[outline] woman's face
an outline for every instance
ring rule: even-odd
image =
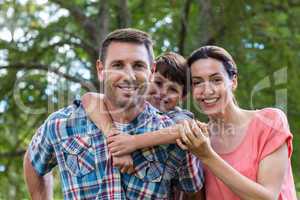
[[[237,84],[236,76],[231,81],[221,61],[211,58],[207,58],[205,59],[200,59],[194,62],[191,66],[193,96],[199,105],[204,114],[208,115],[212,115],[216,114],[223,113],[228,105],[233,104],[233,95],[232,91],[236,88]]]

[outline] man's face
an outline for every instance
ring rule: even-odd
[[[132,107],[137,105],[144,100],[144,95],[147,88],[148,82],[150,78],[151,73],[150,66],[150,61],[148,53],[146,47],[142,44],[138,44],[122,42],[112,42],[109,46],[107,50],[106,58],[105,63],[99,63],[97,67],[99,79],[104,80],[104,92],[109,101],[117,108],[121,108]]]

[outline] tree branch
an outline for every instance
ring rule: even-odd
[[[94,41],[98,41],[97,33],[97,28],[95,22],[86,16],[83,11],[80,7],[75,5],[72,1],[58,0],[50,0],[53,2],[70,11],[70,13],[74,18],[84,29],[88,35],[90,40],[91,41],[96,42]]]
[[[9,152],[4,152],[0,153],[0,159],[4,159],[8,158],[17,157],[23,156],[25,154],[26,150],[22,149],[20,149],[15,151]]]
[[[93,84],[86,80],[80,78],[74,77],[68,74],[62,72],[58,69],[54,69],[42,64],[38,63],[16,63],[5,66],[0,66],[0,70],[3,69],[8,69],[27,70],[35,70],[33,69],[40,70],[54,73],[68,80],[78,83],[84,88],[89,91],[95,87]]]

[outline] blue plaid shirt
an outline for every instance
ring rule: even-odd
[[[175,122],[178,122],[182,120],[189,120],[194,119],[194,114],[191,112],[187,110],[181,108],[177,106],[174,109],[165,113],[163,114],[165,114]]]
[[[80,102],[76,101],[73,104],[54,113],[50,116],[38,130],[34,136],[29,147],[29,156],[33,166],[39,175],[43,175],[49,172],[54,166],[58,165],[61,178],[61,184],[65,199],[157,199],[172,199],[172,185],[186,192],[194,192],[198,191],[202,188],[203,174],[199,160],[178,148],[175,144],[158,146],[154,148],[149,148],[137,151],[132,154],[136,173],[132,175],[120,173],[119,169],[112,166],[112,160],[109,155],[105,137],[101,132],[88,118]],[[144,111],[137,116],[131,123],[123,126],[121,131],[131,134],[141,134],[145,132],[150,132],[174,124],[168,117],[157,114],[157,110],[147,103],[146,103]]]

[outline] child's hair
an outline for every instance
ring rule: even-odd
[[[187,62],[184,57],[176,53],[172,52],[167,52],[157,57],[155,61],[156,63],[156,71],[154,72],[158,72],[163,76],[171,81],[175,82],[182,86],[183,86],[183,92],[182,96],[184,97],[188,93],[190,85],[190,71],[188,67]]]

